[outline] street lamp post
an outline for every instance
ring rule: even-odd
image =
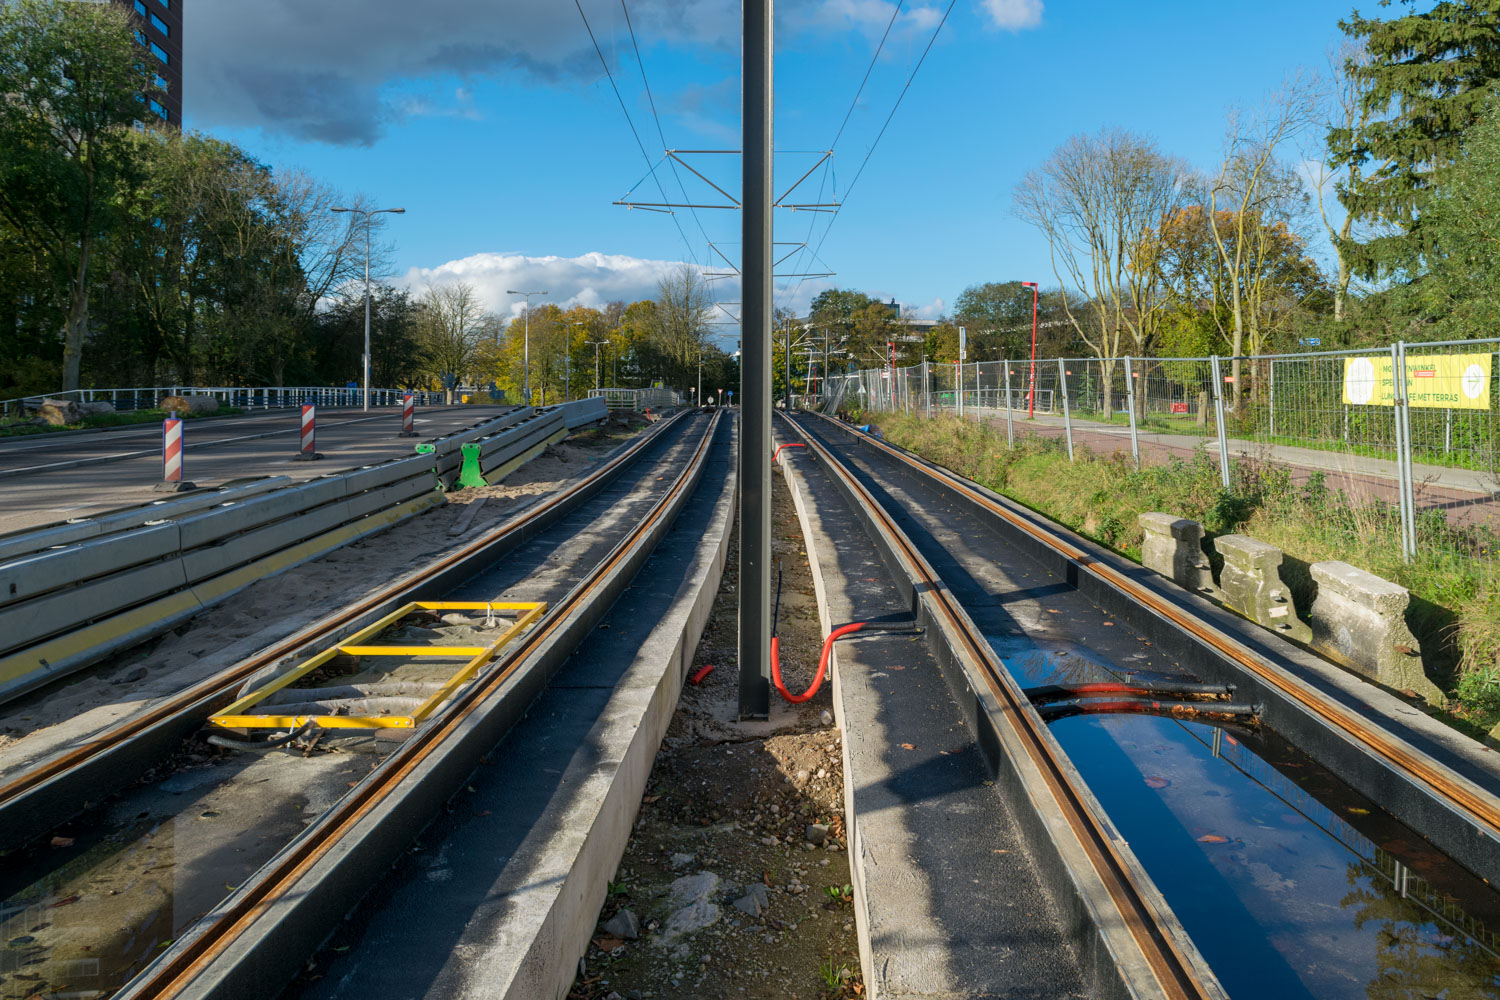
[[[370,313],[371,309],[370,286],[371,220],[373,215],[381,213],[404,214],[404,208],[379,209],[373,210],[344,207],[332,207],[331,211],[337,213],[351,213],[363,215],[366,227],[365,282],[365,311],[363,367],[363,410],[367,412],[369,408],[370,380]]]
[[[536,291],[525,291],[507,290],[507,294],[524,296],[526,302],[524,323],[523,362],[523,397],[525,405],[531,405],[531,396],[529,382],[529,323],[530,305],[529,300],[532,295],[544,295],[549,294],[546,290]]]
[[[565,345],[565,402],[571,401],[570,382],[571,335],[571,330],[576,327],[589,325],[584,321],[569,321],[568,325],[569,333]]]
[[[1037,315],[1039,291],[1037,282],[1022,282],[1022,287],[1032,287],[1034,296],[1033,307],[1033,333],[1031,345],[1029,384],[1028,395],[1028,419],[1034,419],[1034,411],[1036,371],[1037,323]],[[1009,408],[1009,400],[1007,400],[1007,408]]]
[[[588,341],[587,343],[595,347],[596,359],[596,381],[595,389],[602,389],[600,359],[600,350],[601,346],[609,344],[607,340],[603,341]]]

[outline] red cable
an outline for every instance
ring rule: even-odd
[[[777,447],[773,455],[772,461],[775,462],[779,456],[781,450],[790,447],[801,447],[805,448],[806,444],[792,442],[790,443],[785,443]]]
[[[825,675],[832,647],[834,641],[843,636],[862,630],[869,623],[865,622],[857,622],[841,626],[830,633],[823,646],[817,671],[810,687],[801,695],[794,695],[787,689],[782,680],[779,662],[779,637],[772,635],[770,652],[772,680],[776,689],[784,699],[793,704],[803,703],[811,699],[818,691]]]

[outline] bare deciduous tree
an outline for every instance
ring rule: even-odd
[[[1249,300],[1260,293],[1253,288],[1261,272],[1255,259],[1255,229],[1262,228],[1277,199],[1285,197],[1284,171],[1278,168],[1277,151],[1285,144],[1293,141],[1317,121],[1320,104],[1320,83],[1315,77],[1299,71],[1291,76],[1257,108],[1248,113],[1236,108],[1230,110],[1222,161],[1210,185],[1208,221],[1227,273],[1231,322],[1232,384],[1233,405],[1237,410],[1241,394],[1241,357],[1245,352],[1247,311],[1253,313]],[[1219,216],[1220,204],[1229,210],[1227,216]]]
[[[494,319],[482,310],[475,289],[466,282],[427,289],[419,301],[416,325],[417,340],[422,352],[426,373],[440,380],[449,375],[455,385],[472,375],[480,359],[480,345],[494,337]],[[452,401],[454,391],[446,385],[448,402]]]
[[[1188,170],[1181,161],[1161,154],[1152,140],[1116,128],[1093,135],[1074,135],[1064,142],[1040,168],[1029,173],[1014,191],[1016,216],[1040,229],[1048,238],[1052,270],[1061,287],[1064,312],[1087,346],[1103,360],[1105,411],[1111,408],[1111,378],[1126,336],[1143,353],[1165,306],[1159,292],[1158,270],[1151,259],[1152,234],[1178,205]]]

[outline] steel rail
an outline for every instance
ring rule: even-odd
[[[1002,709],[1001,717],[1021,740],[1060,811],[1092,865],[1165,996],[1183,1000],[1217,997],[1203,982],[1167,927],[1165,920],[1140,887],[1109,831],[1111,827],[1089,804],[1084,793],[1071,781],[1063,758],[1044,734],[1047,728],[1027,698],[924,557],[879,502],[835,455],[811,434],[803,437],[891,540],[921,595],[931,599],[932,607],[964,647],[954,654],[966,654],[980,669],[980,675]]]
[[[289,892],[293,885],[340,844],[341,840],[386,799],[452,735],[463,728],[481,703],[495,694],[575,615],[587,606],[617,566],[628,560],[650,535],[653,527],[674,510],[676,499],[696,485],[724,412],[714,415],[685,468],[647,514],[562,600],[550,609],[512,651],[460,693],[424,728],[418,730],[355,788],[327,810],[310,827],[232,896],[232,902],[210,925],[197,927],[175,955],[170,951],[121,989],[124,995],[157,998],[174,997]]]
[[[496,530],[481,537],[424,567],[420,577],[407,577],[348,606],[261,651],[251,657],[168,698],[0,784],[0,813],[24,794],[83,765],[96,756],[218,696],[228,700],[234,688],[256,672],[405,595],[431,577],[482,556],[487,549],[524,534],[551,513],[623,470],[640,456],[641,452],[691,413],[685,411],[657,425],[654,430],[581,479],[525,511]]]
[[[1363,746],[1391,769],[1411,777],[1493,837],[1500,837],[1500,808],[1470,782],[1341,705],[1325,697],[1277,667],[1241,643],[1097,559],[1055,533],[994,501],[961,477],[880,440],[863,436],[861,440],[960,494],[1014,526],[1141,605],[1159,615],[1229,659],[1284,696]]]

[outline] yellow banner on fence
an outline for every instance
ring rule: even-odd
[[[1492,354],[1423,355],[1406,357],[1406,378],[1409,403],[1413,407],[1461,409],[1490,409]],[[1371,357],[1347,358],[1344,364],[1343,403],[1357,405],[1393,406],[1394,398],[1392,359],[1387,354]]]

